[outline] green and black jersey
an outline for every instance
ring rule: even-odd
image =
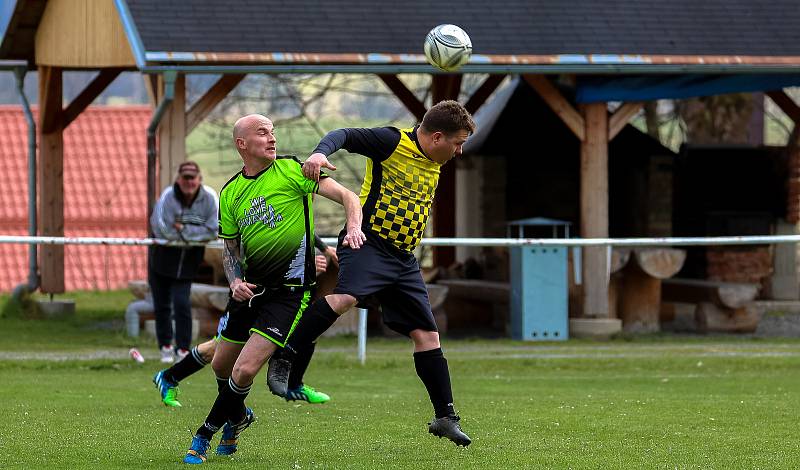
[[[428,219],[439,177],[441,165],[431,160],[420,147],[417,137],[417,128],[399,129],[392,127],[377,128],[345,128],[330,132],[320,142],[314,151],[328,155],[342,148],[368,157],[365,175],[360,194],[363,216],[363,230],[373,232],[402,250],[410,252],[419,245]]]
[[[246,281],[268,287],[291,286],[312,286],[316,279],[312,236],[314,231],[311,194],[317,192],[319,184],[304,177],[301,170],[301,163],[294,157],[279,156],[268,168],[253,176],[247,176],[239,172],[224,185],[220,193],[219,228],[219,237],[223,239],[241,238],[242,256]]]

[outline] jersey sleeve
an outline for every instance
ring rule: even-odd
[[[302,164],[300,161],[293,157],[289,165],[290,171],[287,172],[288,176],[292,181],[298,192],[302,195],[317,193],[320,185],[316,181],[306,178],[302,172]],[[320,179],[326,178],[329,176],[321,172],[320,173]]]
[[[329,132],[320,142],[313,153],[322,153],[327,156],[341,149],[345,149],[349,152],[361,154],[375,161],[382,161],[388,158],[393,152],[401,138],[399,129],[392,127],[382,127],[380,128],[347,128],[339,129]]]
[[[236,239],[239,235],[239,228],[237,223],[230,204],[230,193],[224,190],[220,192],[219,201],[219,238],[226,239]]]

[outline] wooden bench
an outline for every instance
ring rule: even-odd
[[[509,309],[510,284],[503,282],[469,279],[440,279],[435,284],[447,287],[446,298],[443,302],[443,309],[447,319],[447,328],[452,330],[454,328],[489,328],[502,332],[507,333]]]
[[[623,322],[623,330],[632,333],[648,333],[660,331],[659,319],[661,307],[662,285],[664,281],[677,273],[682,267],[686,257],[686,250],[666,248],[643,248],[633,250],[631,260],[623,270],[622,291],[619,301],[620,318]]]

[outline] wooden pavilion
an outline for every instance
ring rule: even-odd
[[[278,0],[267,3],[257,0],[19,0],[0,45],[0,60],[24,60],[39,76],[39,170],[38,199],[40,235],[63,235],[63,131],[121,71],[139,71],[145,75],[155,108],[149,131],[150,198],[167,182],[185,156],[185,136],[249,73],[375,73],[418,120],[427,109],[399,77],[405,73],[431,73],[433,101],[458,97],[463,74],[489,74],[465,104],[475,112],[507,74],[521,74],[581,141],[580,190],[581,237],[607,237],[608,233],[608,143],[640,109],[643,101],[744,91],[766,91],[795,122],[800,122],[800,107],[780,90],[800,83],[800,11],[792,0],[757,2],[742,0],[673,1],[619,0],[613,2],[540,0],[463,1],[453,4],[415,0],[405,2]],[[438,73],[421,56],[422,40],[430,28],[443,22],[461,25],[472,36],[476,55],[456,74]],[[584,250],[584,317],[602,319],[608,317],[608,262],[605,249]],[[433,220],[435,236],[455,236],[456,178],[452,164],[443,170],[435,204]],[[55,293],[64,291],[62,247],[40,247],[41,291]],[[63,104],[62,73],[71,70],[95,70],[100,73],[71,103]],[[195,103],[186,103],[185,76],[196,73],[218,74],[222,77]],[[790,159],[788,221],[796,224],[800,210],[800,155]],[[436,250],[435,263],[446,266],[455,258],[450,248]],[[553,80],[574,86],[574,100],[564,96]],[[796,126],[789,145],[797,149],[800,126]],[[611,115],[608,102],[623,102]]]

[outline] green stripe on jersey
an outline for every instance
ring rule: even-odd
[[[318,183],[303,177],[300,162],[291,157],[279,157],[268,168],[254,176],[246,176],[240,173],[231,179],[220,192],[220,216],[219,237],[225,239],[241,238],[245,276],[248,282],[266,286],[312,284],[315,278],[313,258],[313,244],[306,236],[313,233],[313,215],[311,211],[311,194],[318,190]]]

